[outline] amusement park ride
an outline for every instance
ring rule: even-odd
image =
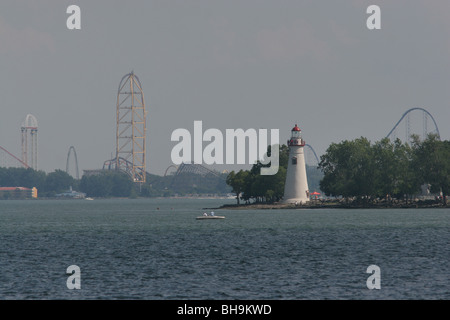
[[[146,153],[146,120],[147,114],[142,86],[138,76],[132,72],[123,76],[118,86],[116,108],[116,144],[115,157],[104,162],[102,170],[119,170],[127,173],[134,182],[141,184],[145,183],[147,174]],[[38,123],[35,116],[28,114],[21,125],[21,158],[17,157],[0,145],[0,167],[23,167],[38,170]],[[405,112],[386,137],[393,140],[402,137],[398,134],[403,126],[405,134],[402,141],[410,143],[412,133],[415,133],[424,140],[429,133],[436,134],[440,139],[440,133],[436,121],[430,113],[423,108],[411,108]],[[165,176],[171,168],[175,170],[175,175],[185,172],[197,173],[202,175],[215,172],[199,164],[182,163],[178,166],[170,165],[165,172]],[[305,143],[302,147],[306,163],[317,166],[319,158],[311,145]],[[67,155],[66,172],[69,172],[69,158],[73,153],[76,169],[76,178],[79,180],[78,161],[75,149],[72,145]],[[412,114],[419,115],[420,120],[414,122]],[[84,170],[86,174],[90,171],[96,172],[100,170]],[[416,129],[421,126],[422,132],[418,133]]]
[[[22,140],[22,162],[33,169],[37,171],[38,155],[38,125],[37,120],[32,114],[28,114],[25,119],[21,126]],[[30,141],[30,145],[29,147],[28,141]]]
[[[145,109],[144,93],[139,78],[132,72],[122,77],[120,82],[117,95],[116,114],[116,154],[115,158],[105,161],[102,169],[114,169],[126,172],[134,182],[142,184],[146,181],[146,118],[147,113]]]

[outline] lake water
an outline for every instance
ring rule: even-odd
[[[213,199],[117,199],[97,200],[92,201],[76,200],[0,201],[0,299],[251,299],[291,300],[296,299],[450,299],[450,209],[366,209],[234,210],[215,210],[216,214],[227,216],[222,220],[195,220],[208,208],[217,207],[233,200]],[[65,284],[69,276],[65,271],[69,265],[79,265],[81,276],[81,290],[69,290]],[[370,264],[380,267],[381,289],[368,290],[366,283],[370,274],[365,271]]]

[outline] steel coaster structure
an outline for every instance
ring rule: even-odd
[[[178,166],[176,173],[174,175],[178,175],[182,173],[190,173],[197,174],[203,176],[205,176],[209,174],[219,177],[218,173],[203,166],[199,164],[189,163],[183,163]]]
[[[400,124],[404,119],[406,122],[405,126],[406,132],[406,137],[405,142],[409,142],[411,138],[411,121],[410,116],[412,112],[417,111],[422,112],[422,136],[424,140],[428,133],[436,133],[440,140],[440,134],[439,129],[436,122],[434,118],[425,108],[416,108],[412,108],[407,110],[387,135],[386,137],[391,139],[395,138],[395,133]],[[432,131],[428,131],[428,118],[432,119],[435,129]]]
[[[30,168],[27,164],[4,148],[0,146],[0,167],[6,167],[4,168],[15,167],[19,167]]]
[[[119,84],[117,96],[116,113],[116,153],[115,158],[104,162],[103,169],[116,170],[120,170],[126,172],[135,183],[145,183],[147,174],[146,169],[146,113],[144,95],[141,83],[138,77],[132,72],[123,76]]]
[[[314,158],[312,160],[307,157],[306,158],[308,165],[311,165],[313,163],[314,166],[318,166],[318,165],[320,162],[319,158],[316,153],[312,146],[309,144],[305,144],[305,147],[309,149],[314,156]]]
[[[166,169],[164,175],[165,178],[168,174],[169,170],[169,169],[173,168],[175,171],[174,175],[177,171],[178,170],[178,166],[174,165],[171,165],[167,168]]]
[[[29,166],[35,170],[37,170],[38,160],[38,123],[36,118],[32,114],[27,114],[27,115],[21,126],[22,140],[22,162]],[[29,148],[28,142],[29,138],[31,146]]]
[[[174,165],[170,165],[165,171],[164,176],[168,176],[169,169],[174,169],[175,171],[171,173],[175,176],[182,175],[180,174],[186,173],[190,173],[205,176],[210,174],[215,176],[220,177],[220,174],[216,171],[211,170],[202,165],[193,163],[182,163],[178,166]]]
[[[103,165],[102,170],[115,170],[117,169],[123,171],[127,173],[131,176],[131,174],[133,166],[132,162],[124,158],[120,157],[118,159],[116,158],[110,160],[106,160]],[[119,163],[118,167],[117,163]]]
[[[171,182],[170,187],[172,187],[177,184],[181,176],[185,173],[189,173],[202,176],[203,177],[210,175],[221,178],[220,174],[219,174],[215,171],[209,169],[202,165],[193,163],[181,163],[180,165],[176,167],[177,169],[175,173],[174,174],[173,179]],[[174,166],[170,166],[166,169],[165,176],[166,176],[168,169]]]
[[[73,152],[75,161],[76,179],[79,180],[79,172],[77,156],[75,148],[72,145],[69,149],[67,157],[66,166],[66,173],[70,174],[69,173],[69,160],[72,150]]]

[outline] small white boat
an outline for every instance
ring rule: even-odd
[[[88,197],[86,198],[84,199],[86,200],[95,200],[92,198]]]
[[[202,220],[217,219],[225,219],[225,216],[214,216],[208,215],[206,216],[199,216],[195,218],[198,220]]]

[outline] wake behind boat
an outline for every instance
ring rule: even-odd
[[[216,216],[213,211],[209,214],[207,214],[206,212],[201,216],[196,217],[197,220],[201,220],[218,219],[225,219],[225,216]]]

